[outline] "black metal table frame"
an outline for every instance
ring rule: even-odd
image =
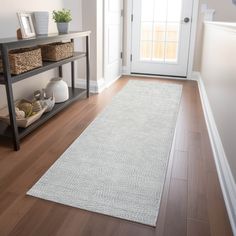
[[[41,36],[33,38],[20,40],[14,39],[0,39],[0,45],[1,55],[3,66],[3,76],[4,80],[0,83],[6,86],[5,87],[7,98],[7,102],[9,113],[10,122],[10,126],[12,133],[12,137],[14,148],[16,151],[20,149],[20,140],[17,123],[16,122],[15,106],[14,103],[13,88],[12,84],[16,82],[46,71],[50,69],[58,67],[59,71],[59,76],[63,77],[62,65],[68,63],[67,60],[56,63],[50,68],[49,69],[35,70],[16,76],[17,80],[14,81],[14,76],[11,76],[10,68],[9,55],[8,57],[9,50],[25,47],[29,47],[38,45],[43,44],[57,42],[63,40],[71,40],[73,43],[75,38],[86,37],[86,49],[84,55],[86,58],[86,91],[87,97],[89,97],[90,77],[90,31],[85,32],[71,32],[67,34],[57,35],[59,34],[53,34],[46,36]],[[75,88],[75,69],[74,62],[81,57],[76,57],[70,61],[71,65],[71,84],[72,92]]]

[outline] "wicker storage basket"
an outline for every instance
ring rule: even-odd
[[[34,47],[32,48],[26,48],[13,50],[9,51],[9,58],[10,64],[11,74],[16,75],[29,71],[42,66],[42,60],[41,49],[38,47]],[[3,68],[1,54],[0,57],[0,72],[3,72]]]
[[[42,57],[44,61],[58,61],[63,59],[68,58],[73,56],[74,48],[74,46],[72,42],[65,43],[59,42],[57,42],[55,43],[43,45],[40,45],[42,52]]]

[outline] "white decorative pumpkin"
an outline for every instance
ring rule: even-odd
[[[69,93],[68,86],[66,82],[61,79],[63,78],[54,78],[52,79],[51,79],[47,86],[45,90],[47,97],[53,97],[53,95],[55,99],[55,103],[59,103],[64,102],[69,99]]]

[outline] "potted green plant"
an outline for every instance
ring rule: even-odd
[[[64,34],[68,33],[69,27],[69,22],[72,20],[71,11],[67,9],[61,9],[63,10],[55,11],[54,9],[53,14],[53,18],[54,20],[57,24],[58,32],[62,34]]]

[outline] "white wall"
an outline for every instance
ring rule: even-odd
[[[16,29],[19,28],[19,24],[16,16],[16,12],[25,11],[38,11],[42,10],[52,12],[52,10],[57,9],[55,10],[62,8],[63,4],[63,0],[53,0],[55,1],[42,0],[38,1],[24,0],[18,1],[20,0],[1,0],[0,15],[0,24],[1,28],[0,35],[1,38],[6,37],[12,37],[16,36]],[[56,32],[56,26],[53,22],[53,21],[50,16],[50,29],[49,27],[50,32]]]
[[[45,0],[36,1],[26,0],[1,0],[0,15],[0,38],[12,37],[16,37],[16,31],[19,26],[18,20],[16,16],[16,12],[25,11],[50,11],[49,33],[57,32],[56,24],[52,21],[52,10],[58,10],[64,8],[71,9],[72,13],[73,20],[70,24],[70,30],[76,31],[78,30],[82,30],[82,4],[81,0],[73,1],[75,0],[55,0],[51,1]],[[13,85],[14,91],[15,99],[22,98],[30,95],[34,91],[45,87],[49,79],[58,75],[57,70],[52,70],[50,71],[19,82]],[[0,103],[0,107],[6,106],[6,98],[4,86],[0,86],[0,92],[1,96]],[[65,65],[67,66],[63,66],[64,74],[64,79],[70,84],[70,69],[69,65]],[[80,77],[84,72],[84,66],[82,62],[77,62],[78,66],[76,67],[77,77]],[[82,43],[75,40],[76,50],[82,49]]]
[[[72,16],[72,20],[70,23],[70,31],[82,31],[82,5],[82,0],[63,0],[63,2],[64,8],[69,9],[71,10]],[[84,78],[85,76],[85,59],[81,59],[75,62],[75,77],[78,78]],[[83,40],[79,39],[75,39],[74,43],[75,49],[75,51],[83,51],[84,49],[83,43],[84,44]],[[64,65],[63,68],[63,75],[66,77],[68,77],[64,79],[67,80],[68,84],[70,84],[70,65]]]
[[[82,0],[82,4],[83,20],[82,18],[83,24],[83,30],[90,30],[92,31],[91,36],[91,46],[90,50],[91,60],[91,80],[98,80],[103,79],[103,0]]]
[[[236,22],[236,5],[232,4],[232,0],[223,0],[225,1],[219,0],[200,0],[199,3],[200,3],[199,12],[198,26],[196,42],[195,51],[194,64],[194,68],[195,72],[200,70],[201,62],[202,49],[203,33],[203,13],[201,13],[201,4],[207,4],[208,8],[211,9],[215,9],[214,20],[215,21],[217,21]]]
[[[235,124],[236,120],[236,109],[235,105],[236,97],[236,68],[235,64],[236,58],[236,24],[234,24],[234,29],[210,24],[206,24],[204,32],[203,49],[201,68],[201,76],[203,80],[214,117],[227,158],[236,182],[236,147],[235,143],[236,137],[236,128]]]
[[[217,170],[226,206],[234,235],[236,235],[236,160],[236,147],[235,143],[236,137],[236,108],[235,104],[236,98],[236,68],[235,64],[236,58],[236,23],[229,23],[205,22],[204,27],[203,47],[200,76],[200,90],[202,97],[203,106],[208,124],[208,128],[217,168]]]
[[[200,2],[207,3],[209,8],[211,8],[215,9],[215,20],[218,21],[226,21],[231,22],[236,21],[236,4],[235,6],[232,2],[232,0],[221,1],[217,0],[200,0]]]
[[[96,30],[97,38],[97,80],[105,78],[104,77],[104,44],[103,46],[104,40],[104,1],[102,0],[97,0],[97,32]]]
[[[19,28],[18,20],[16,16],[16,12],[23,11],[36,11],[45,10],[51,12],[55,9],[59,9],[63,7],[63,0],[55,0],[51,1],[45,0],[36,1],[28,0],[1,0],[0,15],[0,38],[11,37],[15,37],[17,28]],[[56,75],[54,71],[50,71],[39,75],[20,82],[14,84],[14,91],[15,99],[21,98],[31,94],[34,90],[45,87],[47,80]],[[0,103],[0,107],[3,107],[6,103],[6,98],[4,86],[0,86],[0,97],[1,95]],[[56,26],[50,16],[50,21],[49,28],[50,32],[56,32]]]

